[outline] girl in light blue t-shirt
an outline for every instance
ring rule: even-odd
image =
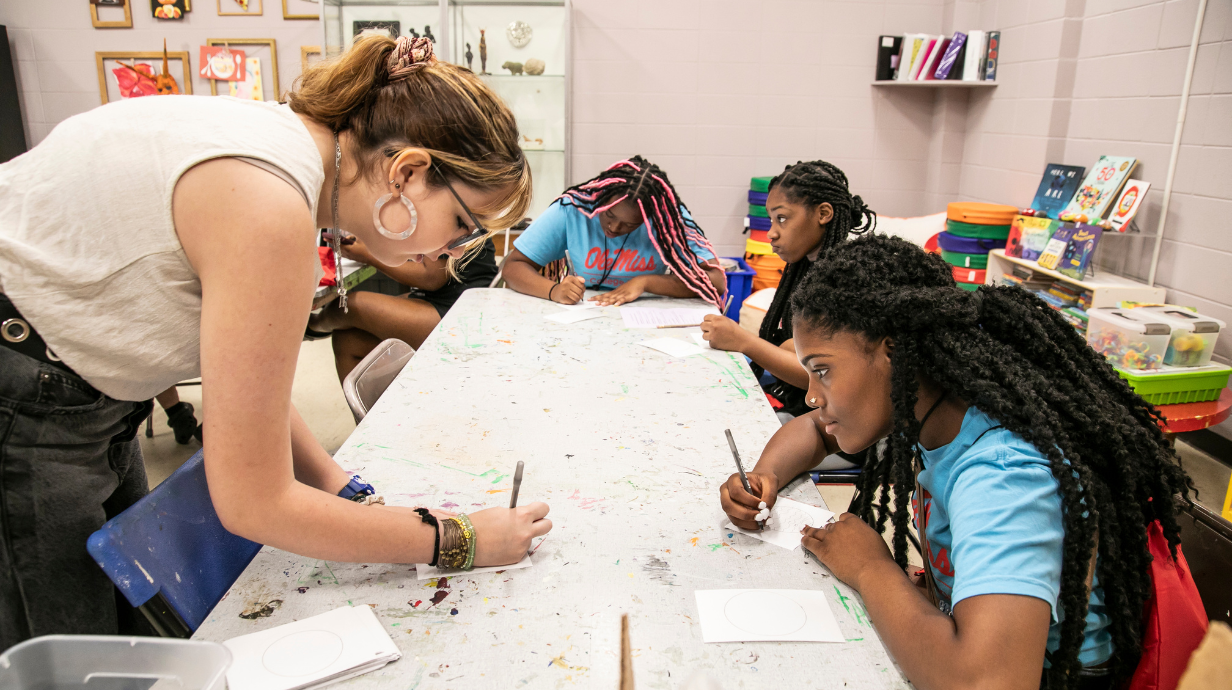
[[[618,305],[635,300],[644,293],[676,297],[699,297],[723,310],[727,283],[712,246],[672,187],[664,171],[639,156],[615,163],[597,177],[570,188],[521,234],[502,271],[508,284],[517,291],[566,304],[578,304],[586,289],[611,290],[591,298],[602,305]],[[544,266],[567,257],[571,275],[559,283],[540,274]]]
[[[882,453],[866,460],[849,513],[823,528],[804,527],[801,543],[837,577],[858,591],[889,652],[916,687],[1038,688],[1112,689],[1133,673],[1141,650],[1145,607],[1153,591],[1147,528],[1157,521],[1175,556],[1179,541],[1175,495],[1188,498],[1188,482],[1147,403],[1137,396],[1069,324],[1037,297],[1018,287],[982,287],[974,294],[957,289],[948,263],[901,239],[871,234],[831,249],[810,271],[791,298],[796,354],[810,377],[806,400],[814,411],[785,424],[766,446],[745,490],[737,475],[720,488],[721,505],[738,527],[755,528],[761,502],[773,506],[779,488],[835,450],[858,452],[886,440]],[[925,563],[923,584],[913,584],[905,572],[912,513]],[[879,533],[889,521],[895,527],[892,552]]]

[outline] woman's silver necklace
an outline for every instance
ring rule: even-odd
[[[344,313],[348,313],[347,300],[347,291],[344,283],[341,259],[341,234],[338,221],[338,208],[339,186],[341,166],[341,151],[337,131],[334,135],[335,151],[335,173],[332,190],[332,247],[334,255],[336,275],[336,289],[339,300],[339,304]]]

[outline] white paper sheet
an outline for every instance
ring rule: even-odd
[[[574,305],[558,305],[563,309],[571,311],[577,311],[593,309],[602,307],[596,302],[584,300]]]
[[[707,643],[728,642],[777,641],[808,642],[844,642],[844,638],[822,591],[809,590],[743,589],[697,590],[695,594],[703,641]]]
[[[446,576],[461,576],[515,569],[528,568],[533,565],[529,552],[521,561],[511,565],[477,567],[467,571],[436,567],[426,564],[416,564],[417,579],[421,580]]]
[[[821,527],[836,515],[828,510],[780,496],[771,510],[771,518],[774,518],[774,525],[761,531],[750,531],[737,527],[729,521],[726,525],[727,528],[787,549],[794,549],[800,547],[800,531],[806,524],[812,527]]]
[[[224,642],[233,655],[233,662],[227,673],[228,690],[297,690],[317,687],[374,670],[400,658],[401,654],[370,607],[361,605],[356,607],[345,606],[326,613],[254,633],[233,638]]]
[[[564,311],[548,315],[543,318],[563,324],[570,324],[603,316],[603,312],[586,310],[576,311]]]
[[[621,307],[620,312],[626,328],[656,328],[660,326],[681,326],[701,323],[705,316],[709,314],[718,314],[714,308],[704,309],[680,308],[665,309],[642,307]]]
[[[700,333],[693,333],[692,336],[693,340],[697,343],[698,346],[704,349],[713,349],[710,344],[710,342],[704,339],[704,334]]]
[[[656,339],[643,341],[637,344],[662,352],[671,356],[684,357],[705,353],[703,349],[690,343],[680,340],[672,338],[660,338]]]

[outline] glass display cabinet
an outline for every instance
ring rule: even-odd
[[[562,192],[569,177],[571,87],[569,71],[571,27],[571,8],[568,0],[523,1],[484,0],[322,0],[323,54],[331,57],[349,48],[356,36],[365,31],[386,31],[392,36],[432,35],[438,57],[472,69],[512,108],[522,137],[521,143],[532,168],[535,193],[528,214],[534,219]]]

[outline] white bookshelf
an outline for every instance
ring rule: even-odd
[[[986,276],[986,284],[993,284],[997,277],[1010,273],[1015,265],[1025,267],[1036,273],[1042,274],[1092,292],[1092,307],[1116,307],[1123,300],[1161,303],[1165,302],[1166,290],[1162,287],[1154,287],[1105,271],[1099,271],[1083,280],[1078,280],[1054,270],[1043,268],[1036,261],[1006,256],[1003,249],[997,249],[989,252]]]
[[[989,88],[997,86],[997,81],[973,81],[951,80],[908,80],[904,81],[892,80],[876,80],[870,83],[877,87],[933,88]]]

